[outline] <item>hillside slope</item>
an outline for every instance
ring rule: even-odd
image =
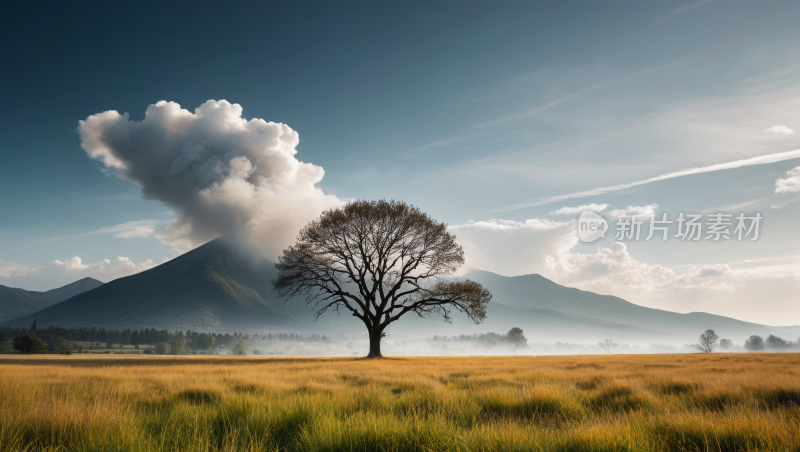
[[[93,289],[102,285],[103,283],[92,278],[87,277],[59,288],[44,292],[32,291],[16,288],[12,288],[0,285],[0,322],[12,319],[32,313],[48,307],[82,293]]]
[[[27,325],[36,318],[40,327],[55,325],[66,327],[92,326],[110,328],[161,328],[204,331],[226,331],[269,328],[299,329],[300,323],[289,314],[274,308],[258,292],[269,282],[269,275],[262,275],[264,269],[272,268],[272,264],[255,265],[236,255],[221,239],[217,239],[145,272],[115,280],[58,304],[11,322],[12,327]]]

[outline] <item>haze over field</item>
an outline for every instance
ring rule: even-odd
[[[684,343],[711,327],[739,342],[750,334],[777,334],[794,341],[800,324],[800,242],[797,236],[800,194],[800,71],[796,53],[798,5],[707,2],[684,4],[508,4],[502,7],[470,1],[456,5],[425,5],[425,15],[409,5],[319,5],[312,15],[295,5],[227,9],[186,19],[182,10],[164,9],[156,21],[141,8],[111,22],[96,20],[82,8],[53,7],[60,13],[41,18],[36,11],[21,11],[2,30],[10,38],[45,35],[63,21],[73,24],[53,40],[30,39],[33,50],[13,47],[4,58],[11,70],[2,75],[13,108],[0,113],[4,163],[0,168],[0,197],[5,213],[0,223],[0,321],[26,326],[35,317],[44,325],[153,327],[327,332],[359,330],[352,318],[327,316],[315,324],[300,299],[283,306],[269,287],[274,262],[307,222],[351,199],[399,199],[448,224],[467,258],[457,276],[474,278],[495,294],[484,325],[405,319],[391,328],[396,337],[487,332],[522,326],[531,340],[594,341],[610,336],[633,343]],[[667,240],[647,240],[651,214],[676,219],[679,213],[722,213],[762,218],[757,240],[684,240],[673,223]],[[610,219],[643,214],[642,239],[617,237],[613,220],[605,237],[588,245],[578,239],[576,219],[586,209]],[[96,36],[139,36],[139,40],[101,40]],[[261,17],[282,17],[264,28]],[[37,74],[59,74],[45,82]]]
[[[236,331],[262,335],[280,332],[360,339],[365,338],[364,325],[344,311],[339,316],[331,311],[314,322],[313,313],[302,296],[284,303],[271,288],[270,283],[277,275],[273,262],[253,259],[252,255],[239,250],[235,240],[220,238],[147,271],[113,281],[26,316],[7,322],[11,327],[26,328],[36,319],[39,328],[54,326],[73,329],[82,327],[146,329],[152,327],[169,330],[222,333]],[[436,315],[426,318],[406,317],[388,330],[387,349],[396,354],[476,354],[476,343],[440,345],[414,341],[435,336],[472,335],[491,332],[503,334],[513,327],[522,328],[529,342],[594,344],[599,340],[611,338],[622,344],[648,346],[655,344],[681,346],[695,341],[700,332],[710,328],[739,346],[751,335],[776,335],[792,340],[800,335],[800,326],[767,326],[704,313],[680,314],[638,306],[616,297],[601,295],[559,285],[539,275],[528,275],[509,278],[489,272],[473,271],[463,276],[480,283],[492,291],[493,297],[487,308],[487,319],[477,326],[463,315],[456,315],[451,325],[444,322]],[[301,346],[279,349],[280,354],[290,349],[300,354],[342,355],[345,342],[340,339],[334,345],[321,347]],[[484,348],[483,353],[509,353],[507,346],[496,350]],[[669,350],[661,347],[649,351]]]

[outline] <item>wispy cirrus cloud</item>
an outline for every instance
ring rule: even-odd
[[[449,145],[457,142],[464,141],[464,138],[458,137],[453,137],[446,139],[432,142],[415,149],[403,152],[399,155],[409,155],[425,150],[436,147],[440,147]]]
[[[615,77],[603,82],[579,89],[571,93],[524,111],[503,116],[497,119],[481,122],[472,127],[478,129],[499,124],[518,120],[537,115],[566,102],[601,89],[607,88],[627,82],[638,77],[676,68],[684,65],[696,60],[695,56],[671,62],[639,71],[632,72]]]
[[[65,236],[56,237],[40,240],[44,242],[49,241],[53,241],[94,235],[109,234],[119,238],[136,238],[151,237],[156,234],[156,229],[165,221],[157,220],[137,220],[101,228],[90,232]]]
[[[565,200],[599,195],[611,192],[622,190],[660,181],[686,176],[743,167],[773,163],[792,159],[800,158],[800,150],[766,155],[703,167],[686,169],[657,176],[634,182],[599,188],[522,203],[508,206],[493,210],[491,212],[509,211],[542,205]]]
[[[712,2],[714,0],[701,0],[700,2],[694,3],[687,5],[682,6],[674,9],[669,12],[655,21],[651,22],[651,25],[656,25],[667,21],[690,11],[704,5]]]

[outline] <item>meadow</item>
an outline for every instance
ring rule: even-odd
[[[348,358],[176,357],[115,355],[95,356],[4,356],[0,360],[0,450],[51,451],[252,451],[531,451],[800,451],[800,354],[715,354],[397,358],[374,360]]]

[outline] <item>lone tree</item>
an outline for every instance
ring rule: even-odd
[[[704,353],[711,353],[716,346],[718,341],[719,337],[714,330],[709,329],[700,336],[699,343],[693,346]]]
[[[304,296],[308,305],[313,307],[316,319],[330,309],[338,312],[343,308],[362,321],[368,330],[370,342],[369,358],[381,358],[381,341],[388,326],[409,312],[423,318],[438,313],[449,323],[454,310],[464,313],[477,324],[486,318],[486,306],[491,299],[489,291],[476,282],[447,280],[464,262],[464,251],[443,223],[438,223],[417,208],[401,202],[381,200],[377,201],[358,200],[347,203],[344,207],[330,209],[302,229],[295,244],[284,251],[276,266],[279,272],[272,284],[281,297],[288,300],[296,296]]]
[[[527,347],[527,340],[522,329],[518,327],[512,327],[506,334],[507,339],[516,347]]]
[[[598,346],[602,349],[606,351],[608,354],[614,348],[618,347],[618,343],[615,343],[611,340],[606,339],[606,340],[599,342],[598,341]]]

